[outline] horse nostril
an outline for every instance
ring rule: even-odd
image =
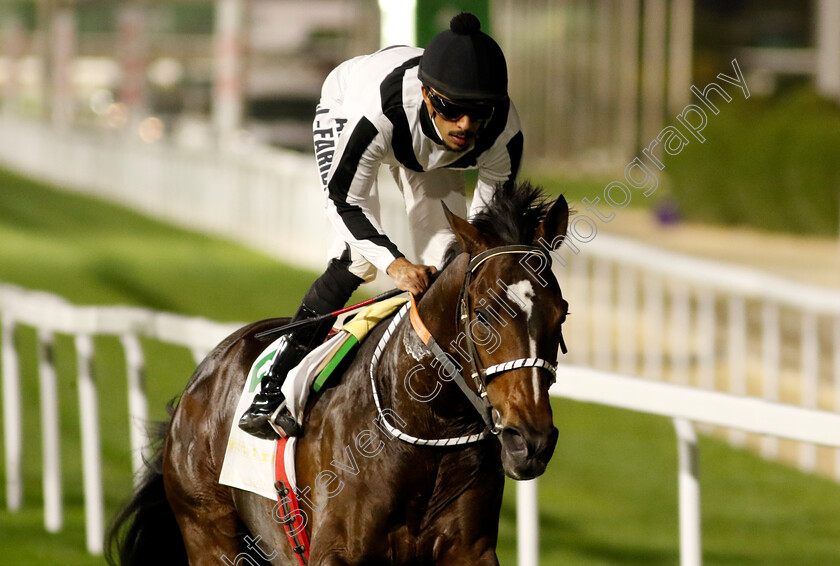
[[[503,444],[507,449],[508,453],[512,456],[521,457],[530,457],[529,451],[530,453],[528,442],[517,428],[508,426],[509,427],[504,427],[500,435]]]
[[[541,460],[547,463],[551,458],[555,449],[559,435],[559,431],[555,426],[552,431],[540,445],[536,452],[536,457]]]
[[[540,461],[546,463],[551,459],[555,449],[559,434],[559,430],[555,427],[546,435],[528,435],[516,427],[508,426],[501,431],[500,436],[502,443],[509,455],[516,458],[527,459],[535,458]]]

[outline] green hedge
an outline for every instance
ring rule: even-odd
[[[709,122],[703,134],[707,140],[701,144],[695,139],[676,156],[669,156],[664,162],[671,182],[669,187],[685,219],[729,225],[740,225],[769,230],[808,234],[837,235],[840,206],[840,106],[806,90],[799,90],[771,98],[760,98],[755,95],[723,105],[719,115],[709,115]]]

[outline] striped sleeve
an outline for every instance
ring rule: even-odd
[[[497,157],[479,168],[479,173],[468,216],[471,217],[487,205],[495,190],[497,184],[515,181],[518,175],[521,164],[523,149],[523,135],[521,131],[517,131],[503,147],[503,149],[497,149],[496,153]]]
[[[384,232],[375,212],[379,209],[378,197],[371,194],[382,156],[390,143],[371,121],[362,116],[352,127],[352,131],[339,141],[337,160],[328,182],[327,214],[333,226],[348,244],[379,269],[385,271],[392,262],[403,255]]]

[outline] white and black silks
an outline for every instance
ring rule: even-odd
[[[497,184],[515,180],[521,162],[523,141],[519,117],[512,103],[507,99],[500,103],[490,120],[481,127],[472,146],[462,152],[447,149],[425,105],[417,72],[423,49],[397,46],[346,61],[333,70],[325,81],[313,126],[315,153],[326,201],[326,213],[337,233],[329,252],[331,258],[338,258],[349,248],[351,257],[350,272],[367,281],[374,278],[377,269],[385,271],[392,261],[405,255],[385,233],[381,226],[377,175],[381,165],[388,166],[404,197],[416,262],[441,267],[444,251],[453,238],[440,202],[460,216],[467,217],[464,170],[478,169],[478,179],[469,215],[484,206]]]

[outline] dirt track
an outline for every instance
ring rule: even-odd
[[[636,210],[623,210],[609,223],[598,227],[606,232],[631,238],[659,248],[737,265],[745,266],[805,283],[840,289],[840,238],[821,238],[778,234],[743,228],[730,228],[690,223],[681,223],[670,226],[660,226],[648,211]],[[783,368],[780,377],[780,400],[797,404],[801,396],[801,380],[799,372],[799,348],[785,354],[787,366]],[[826,342],[821,349],[822,384],[818,393],[820,408],[837,410],[833,378],[832,351]],[[760,396],[763,387],[761,379],[760,335],[750,336],[752,356],[747,360],[751,394]],[[833,450],[818,448],[816,454],[816,471],[828,477],[840,477],[840,456]],[[789,441],[781,441],[778,454],[780,460],[795,465],[800,462],[802,446]],[[799,345],[799,319],[783,319],[783,331],[787,337],[785,343]],[[746,444],[756,451],[761,451],[761,438],[750,435]],[[718,321],[717,336],[726,336],[725,320],[722,316]],[[717,370],[725,376],[728,370],[724,365]],[[759,323],[753,320],[755,332]],[[822,330],[830,333],[830,327]]]
[[[683,222],[672,226],[660,226],[648,211],[625,209],[618,213],[612,222],[598,226],[606,232],[631,237],[656,247],[758,269],[805,283],[840,288],[840,238],[812,237],[784,235],[744,228],[729,228]]]

